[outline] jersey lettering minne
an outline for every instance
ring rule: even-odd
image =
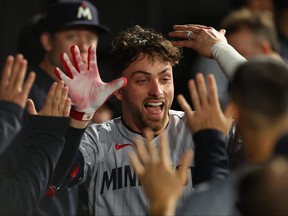
[[[149,204],[140,182],[133,169],[128,156],[129,152],[134,150],[134,146],[133,141],[136,136],[142,136],[124,127],[120,117],[101,124],[92,124],[86,130],[80,145],[80,150],[84,158],[85,163],[84,168],[84,178],[80,181],[86,185],[89,197],[89,206],[91,215],[148,215]],[[165,130],[169,136],[171,158],[174,169],[178,166],[182,155],[186,150],[194,148],[194,145],[191,132],[186,122],[184,112],[171,110],[169,112],[169,123]],[[191,170],[188,171],[189,181],[179,202],[179,206],[193,190]],[[159,141],[159,136],[154,138],[155,147],[158,147]]]

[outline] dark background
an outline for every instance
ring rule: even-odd
[[[101,74],[103,80],[107,82],[113,80],[111,69],[109,65],[109,53],[111,40],[117,32],[125,29],[133,24],[138,24],[144,27],[151,27],[167,36],[167,33],[172,30],[173,24],[197,23],[212,26],[216,28],[220,20],[231,10],[237,6],[238,1],[228,0],[150,0],[143,1],[138,0],[91,0],[98,8],[101,23],[105,24],[111,28],[111,34],[102,36],[101,35],[98,50],[98,62]],[[2,23],[0,43],[0,64],[1,70],[6,57],[9,53],[15,55],[18,51],[18,45],[19,33],[34,15],[38,13],[45,12],[46,8],[52,3],[57,1],[47,0],[20,0],[16,1],[10,0],[1,0],[0,17]],[[184,49],[184,57],[178,66],[174,68],[175,90],[175,94],[182,93],[187,96],[187,81],[190,76],[190,67],[193,59],[196,55],[192,50]],[[177,103],[173,103],[173,108],[178,109]]]

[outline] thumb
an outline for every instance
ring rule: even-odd
[[[127,82],[127,79],[125,77],[121,77],[121,78],[116,79],[109,83],[107,83],[106,90],[107,94],[109,95],[113,93],[115,91],[125,86]]]
[[[228,128],[227,129],[226,134],[228,134],[229,130],[233,123],[234,119],[234,108],[232,104],[233,103],[228,104],[224,112],[225,118],[226,116]]]
[[[177,97],[177,100],[179,104],[183,111],[187,114],[191,112],[192,112],[192,110],[189,104],[186,100],[183,95],[179,94]]]
[[[225,117],[228,119],[232,119],[234,115],[234,108],[232,103],[229,103],[226,108],[224,112]]]
[[[38,114],[35,108],[35,106],[33,100],[29,99],[27,101],[27,112],[31,115],[37,115]]]
[[[226,32],[226,30],[225,29],[221,29],[219,32],[225,36]]]

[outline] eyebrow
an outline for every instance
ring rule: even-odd
[[[134,71],[132,74],[132,76],[134,76],[138,74],[142,74],[148,76],[146,75],[151,76],[151,73],[150,72],[138,70],[139,71]],[[160,75],[166,73],[168,71],[172,71],[172,69],[170,68],[165,68],[165,69],[159,72],[158,75]]]

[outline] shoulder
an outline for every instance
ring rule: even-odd
[[[185,113],[183,111],[169,110],[169,123],[172,125],[176,125],[174,126],[181,124],[179,125],[186,124],[187,119]]]
[[[178,209],[177,214],[182,215],[233,215],[235,202],[236,202],[236,197],[235,178],[231,177],[221,181],[216,181],[208,183],[203,183],[198,186],[194,192],[185,202],[182,207]],[[209,205],[206,204],[209,203]]]
[[[170,109],[169,112],[170,119],[171,118],[176,119],[178,119],[176,118],[181,119],[185,117],[185,113],[182,111],[178,111]]]
[[[91,123],[87,128],[85,132],[86,135],[96,136],[97,137],[101,134],[108,134],[115,130],[116,129],[120,127],[121,127],[121,122],[120,117],[118,118],[113,119],[102,123]]]

